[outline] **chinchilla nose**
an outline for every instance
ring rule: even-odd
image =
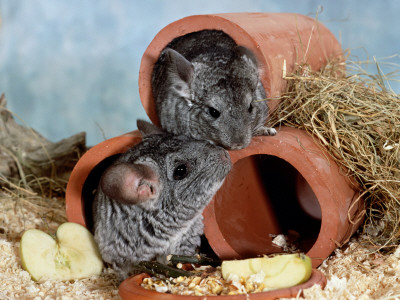
[[[230,148],[231,150],[235,150],[244,148],[244,144],[242,143],[233,143]]]
[[[238,149],[242,149],[246,147],[247,147],[250,142],[250,139],[246,132],[242,132],[242,130],[238,130],[238,132],[233,136],[231,140],[230,146],[229,148],[233,150]]]
[[[248,146],[250,139],[247,139],[246,136],[240,136],[242,137],[238,137],[233,140],[232,141],[230,146],[230,150],[242,149]]]

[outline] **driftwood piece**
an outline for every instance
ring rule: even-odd
[[[32,128],[23,126],[16,122],[12,113],[6,107],[6,100],[4,94],[0,96],[0,180],[0,186],[4,185],[5,179],[15,181],[22,181],[26,183],[27,176],[32,179],[45,177],[65,186],[72,168],[80,157],[86,150],[86,136],[85,132],[81,132],[70,137],[54,143],[46,139]]]

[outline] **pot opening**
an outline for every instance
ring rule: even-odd
[[[305,252],[311,249],[318,237],[321,225],[321,210],[317,199],[310,186],[300,173],[294,167],[284,160],[272,155],[254,155],[240,160],[235,163],[223,186],[215,197],[215,215],[219,228],[227,243],[242,257],[253,257],[257,255],[281,252],[285,250],[272,243],[272,239],[279,234],[284,234],[289,247],[293,246],[298,250]]]
[[[93,226],[93,217],[92,206],[97,188],[101,177],[103,173],[119,156],[119,153],[106,158],[96,165],[91,171],[86,179],[84,184],[82,188],[82,205],[86,227],[92,232]]]

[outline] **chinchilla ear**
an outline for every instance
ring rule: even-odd
[[[151,135],[158,134],[163,134],[164,132],[162,129],[153,124],[143,120],[137,120],[137,127],[138,129],[141,133],[143,138],[144,138]]]
[[[104,172],[100,180],[100,185],[103,193],[112,199],[121,203],[135,205],[157,198],[159,194],[160,185],[158,173],[150,166],[142,164],[136,164],[120,163],[111,166]]]
[[[170,74],[174,75],[184,82],[184,83],[189,84],[191,83],[193,77],[194,69],[193,65],[182,55],[176,51],[170,48],[167,48],[163,51],[167,58],[169,63]]]
[[[246,63],[255,68],[257,68],[258,62],[257,64],[257,60],[254,54],[247,48],[243,46],[235,46],[234,51],[238,57],[239,57],[245,61]]]

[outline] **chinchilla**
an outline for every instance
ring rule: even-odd
[[[203,233],[202,211],[222,184],[231,167],[231,161],[227,151],[206,141],[196,140],[186,136],[167,133],[147,122],[139,120],[137,125],[143,137],[142,141],[118,157],[102,174],[93,204],[94,235],[104,261],[109,264],[117,271],[120,280],[129,276],[137,263],[141,261],[154,260],[165,263],[168,254],[194,255],[200,244],[200,237]]]
[[[275,135],[277,130],[264,126],[269,112],[266,100],[266,94],[259,77],[259,72],[256,58],[250,50],[237,44],[225,32],[214,30],[206,30],[188,34],[173,40],[161,53],[154,67],[152,75],[152,91],[155,99],[156,109],[162,128],[171,133],[188,135],[196,139],[204,139],[228,149],[240,149],[246,147],[254,135]]]

